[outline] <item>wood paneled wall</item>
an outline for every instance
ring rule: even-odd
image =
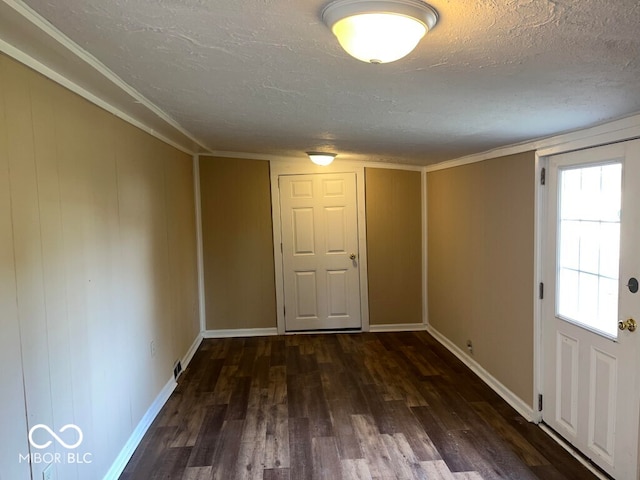
[[[428,208],[428,291],[430,324],[465,352],[467,340],[473,343],[473,358],[504,385],[530,406],[533,400],[534,246],[535,157],[533,151],[427,173]]]
[[[417,171],[365,168],[368,273],[370,325],[411,324],[422,324],[422,218],[421,173]]]
[[[200,178],[206,311],[206,328],[210,330],[254,328],[275,328],[277,323],[276,316],[275,282],[269,163],[266,161],[209,157],[202,156],[200,160]]]
[[[28,453],[26,437],[28,427],[42,423],[56,430],[71,422],[83,429],[84,440],[76,453],[91,452],[92,464],[57,463],[57,479],[102,478],[151,404],[171,377],[174,361],[183,357],[199,333],[194,195],[191,158],[104,111],[5,56],[0,56],[0,361],[0,426],[3,434],[0,452],[0,478],[29,479],[28,464],[18,462],[18,455]],[[41,478],[45,464],[33,464],[33,478]],[[47,451],[66,452],[55,442]]]

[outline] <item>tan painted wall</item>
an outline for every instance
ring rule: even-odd
[[[211,330],[247,328],[273,328],[277,327],[276,312],[274,259],[269,165],[268,161],[224,158],[200,157],[200,174],[206,313],[206,328]]]
[[[267,161],[206,157],[200,157],[200,170],[207,329],[276,328],[275,279],[273,259],[273,243],[269,165]],[[421,267],[422,263],[421,236],[421,177],[419,172],[382,169],[366,169],[366,192],[370,320],[372,324],[422,323]]]
[[[18,453],[26,453],[25,399],[29,425],[45,423],[55,430],[71,422],[84,430],[83,452],[92,452],[92,464],[57,466],[57,478],[102,478],[149,407],[172,375],[174,361],[184,356],[199,332],[198,315],[195,216],[191,157],[168,146],[0,54],[0,366],[0,425],[3,433],[0,454],[0,478],[29,478],[24,464],[17,464]],[[42,478],[43,464],[33,464],[33,478]],[[155,343],[155,354],[151,356],[151,341]]]
[[[421,173],[417,171],[365,168],[366,186],[366,208],[368,273],[370,325],[393,324],[422,323],[422,254]]]
[[[468,338],[473,342],[473,358],[497,379],[530,406],[533,398],[533,364],[534,198],[534,152],[519,154],[429,173],[427,177],[428,207],[428,275],[429,323],[465,352]]]

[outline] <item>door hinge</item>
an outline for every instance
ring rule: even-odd
[[[544,395],[540,394],[538,396],[538,411],[542,411],[543,409],[543,396]]]
[[[540,181],[541,185],[545,185],[546,183],[546,168],[542,168],[540,174]]]
[[[281,253],[283,253],[283,243],[281,243]]]
[[[541,301],[544,297],[544,283],[540,282],[539,285],[539,299],[541,299]]]

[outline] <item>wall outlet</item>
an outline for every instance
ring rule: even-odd
[[[467,345],[467,349],[472,356],[473,354],[473,345],[471,340],[467,340],[466,347]]]
[[[51,463],[43,470],[42,475],[42,479],[45,480],[54,480],[54,467],[53,463]]]
[[[156,354],[156,348],[155,341],[152,340],[150,343],[150,350],[151,358],[155,358]]]

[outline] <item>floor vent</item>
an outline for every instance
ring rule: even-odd
[[[180,361],[179,360],[175,363],[173,371],[174,375],[174,379],[177,380],[182,371],[182,366]]]

